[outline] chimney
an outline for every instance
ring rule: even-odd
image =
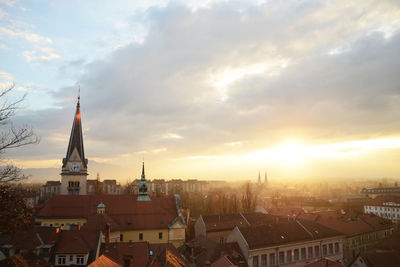
[[[108,222],[105,227],[105,242],[107,246],[110,242],[110,225]]]

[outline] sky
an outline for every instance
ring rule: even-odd
[[[228,1],[43,1],[0,0],[0,88],[16,84],[11,99],[27,94],[23,106],[13,118],[14,125],[31,125],[42,140],[39,144],[8,151],[4,156],[33,175],[33,179],[57,180],[66,151],[80,86],[85,153],[89,161],[89,178],[116,179],[123,182],[140,176],[140,165],[144,158],[148,178],[217,179],[256,179],[258,174],[267,172],[270,179],[322,178],[320,179],[400,177],[400,1],[337,0],[325,1]]]

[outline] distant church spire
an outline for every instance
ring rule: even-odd
[[[259,170],[258,177],[258,185],[261,185],[261,181],[260,172]]]
[[[84,149],[81,118],[80,107],[80,94],[79,92],[76,108],[76,110],[72,127],[67,151],[66,156],[63,160],[63,168],[65,168],[68,161],[70,160],[71,156],[75,149],[76,149],[82,163],[85,169],[87,168],[87,159],[85,158]]]
[[[144,161],[142,164],[142,170],[141,179],[138,186],[138,194],[137,201],[151,201],[151,200],[148,194],[148,186],[146,182],[145,174]]]

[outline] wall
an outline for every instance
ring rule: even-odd
[[[55,258],[55,265],[58,266],[72,265],[76,265],[77,256],[79,256],[83,255],[84,257],[84,264],[82,266],[86,265],[87,264],[88,256],[90,254],[57,254]],[[66,256],[66,259],[65,264],[61,265],[58,264],[58,260],[59,256]],[[70,256],[72,256],[72,261],[70,260]]]
[[[87,222],[88,221],[84,218],[52,218],[46,219],[40,218],[36,218],[35,220],[36,222],[40,222],[41,226],[50,226],[51,223],[53,227],[59,227],[64,230],[66,230],[66,227],[68,223],[77,225],[80,224],[81,226]],[[58,222],[58,226],[57,224]]]
[[[127,242],[131,241],[134,242],[143,241],[147,241],[151,243],[168,243],[169,241],[168,229],[156,229],[154,230],[130,230],[122,231],[121,229],[120,234],[124,235],[123,236],[123,238],[122,242]],[[139,240],[139,233],[143,233],[143,240]],[[162,239],[159,239],[159,235],[160,231],[162,234]]]

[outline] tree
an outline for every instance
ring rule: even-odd
[[[251,185],[249,182],[246,185],[244,195],[243,193],[242,200],[242,207],[244,212],[250,212],[254,211],[256,206],[257,200],[257,193],[252,190]]]
[[[15,182],[28,178],[28,176],[24,175],[21,169],[15,166],[8,160],[3,155],[10,149],[18,148],[26,145],[38,143],[40,139],[34,132],[31,127],[24,125],[20,127],[15,127],[10,119],[15,115],[16,110],[20,109],[20,104],[25,100],[25,95],[16,100],[10,100],[9,96],[14,89],[14,83],[6,88],[0,90],[0,212],[0,233],[11,233],[29,223],[32,215],[31,210],[26,207],[22,192],[15,187]]]

